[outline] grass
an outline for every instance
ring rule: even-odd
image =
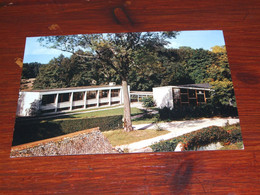
[[[125,108],[121,107],[123,108],[118,108],[106,110],[95,111],[91,112],[77,114],[73,114],[65,116],[62,116],[54,119],[50,119],[54,121],[71,119],[80,118],[90,118],[101,117],[110,116],[119,115],[123,115],[123,109]],[[143,111],[137,108],[133,107],[132,109],[131,107],[131,114],[132,116],[143,113]]]
[[[142,117],[138,118],[132,120],[132,124],[136,125],[138,124],[142,124],[153,123],[157,121],[156,115],[152,114],[144,114]]]
[[[132,143],[151,138],[155,137],[169,133],[169,131],[164,130],[160,131],[151,129],[145,130],[138,130],[136,131],[126,132],[122,129],[118,129],[120,130],[115,130],[103,132],[104,135],[109,141],[112,145],[113,147]]]
[[[219,149],[222,150],[240,150],[244,148],[243,142],[241,141],[242,142],[237,142],[233,144],[223,146],[223,147]]]
[[[69,113],[79,113],[87,111],[91,111],[104,110],[112,108],[116,108],[124,105],[122,104],[118,105],[114,105],[108,106],[98,107],[97,109],[97,107],[82,109],[84,110],[81,109],[68,112]]]

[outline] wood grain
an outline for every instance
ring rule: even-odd
[[[187,194],[209,193],[222,194],[260,194],[260,91],[260,0],[220,0],[216,1],[200,0],[196,1],[190,0],[146,0],[140,1],[124,0],[83,0],[79,1],[67,0],[19,0],[13,1],[5,0],[0,2],[0,115],[0,140],[0,193],[5,194],[52,194],[56,193],[77,194],[104,194],[108,193],[119,194]],[[245,147],[245,151],[213,151],[166,153],[132,154],[121,154],[47,157],[19,158],[13,159],[9,158],[10,153],[21,70],[19,62],[23,57],[26,36],[35,36],[65,34],[115,32],[171,30],[210,30],[217,29],[223,30],[234,84]],[[114,19],[114,8],[122,8],[131,20],[132,25],[121,25]]]

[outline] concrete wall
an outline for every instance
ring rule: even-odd
[[[35,116],[37,111],[39,110],[40,102],[40,93],[38,92],[19,92],[19,95],[17,109],[16,115],[19,116]]]
[[[174,107],[173,103],[172,88],[173,87],[167,86],[165,87],[159,87],[153,88],[153,98],[155,103],[158,108],[162,108],[167,107],[172,109]]]

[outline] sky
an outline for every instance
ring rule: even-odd
[[[177,39],[172,39],[170,45],[167,47],[172,48],[178,48],[181,46],[188,46],[192,48],[197,49],[202,48],[206,50],[210,50],[210,48],[216,45],[222,46],[225,45],[223,34],[224,33],[220,30],[205,30],[201,31],[195,30],[197,31],[181,31],[179,35],[175,38]],[[61,54],[62,54],[68,58],[71,54],[67,52],[62,52],[58,50],[46,48],[40,45],[41,44],[37,41],[39,37],[28,37],[27,36],[26,41],[24,56],[24,63],[37,62],[41,63],[46,64],[52,59],[55,57],[57,57]]]

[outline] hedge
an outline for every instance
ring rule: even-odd
[[[214,107],[213,105],[209,104],[202,104],[204,105],[194,106],[195,107],[189,106],[177,107],[173,109],[172,109],[165,107],[161,109],[157,110],[159,111],[159,119],[162,120],[170,120],[189,119],[205,117],[222,116],[224,117],[229,116],[238,116],[237,109],[236,107],[228,106],[223,106],[220,108]]]
[[[205,146],[211,143],[222,142],[228,143],[229,142],[234,143],[238,141],[242,141],[242,137],[240,128],[237,124],[232,130],[226,131],[224,128],[215,126],[208,127],[194,132],[190,133],[174,138],[170,140],[162,141],[151,146],[154,152],[163,152],[174,151],[176,147],[179,142],[183,142],[184,146],[184,150],[195,150],[200,147]]]
[[[46,121],[46,122],[38,120],[31,121],[18,120],[16,121],[13,139],[13,146],[39,140],[45,139],[62,135],[70,133],[81,130],[88,129],[96,127],[99,127],[101,131],[106,131],[115,129],[122,128],[123,124],[122,123],[122,115],[117,115],[115,116],[110,116],[93,118],[73,119],[67,119],[56,121]]]

